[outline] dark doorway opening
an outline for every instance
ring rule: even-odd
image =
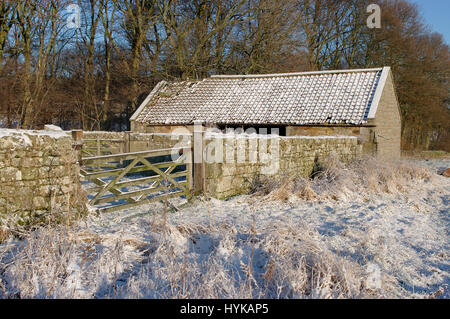
[[[258,126],[252,125],[218,125],[218,128],[224,133],[231,130],[238,133],[242,133],[255,134],[253,133],[264,135],[271,134],[275,134],[281,136],[286,136],[286,126],[262,125],[256,125]]]

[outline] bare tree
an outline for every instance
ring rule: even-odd
[[[15,40],[20,54],[23,58],[23,65],[21,71],[22,86],[23,92],[21,106],[19,109],[20,126],[27,128],[32,127],[40,111],[43,104],[43,100],[48,92],[45,88],[44,83],[52,50],[55,50],[55,45],[58,34],[61,29],[61,13],[64,2],[55,0],[36,1],[24,0],[17,2],[16,12],[18,33]]]
[[[105,0],[101,0],[100,3],[102,10],[100,10],[100,15],[104,29],[103,32],[104,60],[105,65],[104,70],[104,93],[103,98],[104,106],[105,110],[109,110],[110,104],[110,99],[111,73],[111,59],[112,43],[114,28],[114,21],[115,15],[117,8],[113,2],[111,7],[109,1]],[[106,119],[106,112],[104,112],[103,121],[107,120]]]
[[[173,53],[180,77],[184,79],[188,78],[201,78],[207,75],[209,70],[216,59],[216,64],[225,40],[223,36],[230,33],[230,27],[241,21],[247,12],[242,10],[245,3],[243,0],[213,1],[190,1],[164,0],[158,2],[163,27],[168,39],[170,49]],[[212,49],[213,42],[218,45],[217,50]]]
[[[140,82],[139,73],[141,66],[141,59],[143,55],[144,48],[147,44],[147,35],[150,29],[154,27],[158,17],[156,7],[155,0],[113,0],[115,6],[121,14],[122,20],[122,28],[130,46],[129,54],[120,49],[112,37],[110,37],[110,43],[115,48],[116,52],[121,58],[130,80],[132,84],[130,98],[130,110],[136,109],[140,92]]]
[[[0,3],[0,76],[2,72],[4,56],[8,40],[8,36],[15,22],[15,18],[17,6],[17,2],[2,0]]]

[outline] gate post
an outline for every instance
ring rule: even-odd
[[[187,176],[186,175],[187,188],[186,199],[191,200],[193,193],[194,189],[193,174],[193,156],[192,147],[190,144],[190,146],[183,149],[183,153],[185,154],[186,158],[185,162],[186,166]]]
[[[204,128],[201,121],[195,121],[194,124],[193,138],[194,154],[194,176],[193,180],[194,184],[194,194],[197,195],[205,191],[205,165],[203,157],[204,149]]]
[[[73,144],[73,148],[77,153],[78,161],[81,167],[82,163],[82,155],[83,135],[83,131],[81,130],[73,130],[72,133]]]
[[[133,132],[129,131],[125,131],[127,132],[124,132],[124,152],[122,153],[130,153],[131,151],[131,133]]]

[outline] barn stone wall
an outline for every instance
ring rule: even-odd
[[[288,126],[286,129],[286,135],[289,136],[353,136],[358,138],[358,143],[361,145],[362,153],[369,155],[376,155],[375,132],[375,125],[367,125],[365,126]]]
[[[393,82],[392,72],[390,72],[383,91],[375,117],[376,131],[377,153],[379,157],[399,159],[401,155],[401,117],[397,98]]]
[[[56,218],[60,213],[76,214],[84,212],[86,208],[86,198],[81,188],[79,177],[79,166],[77,162],[77,156],[72,149],[72,137],[63,132],[12,130],[0,129],[0,224],[14,224],[25,225]]]
[[[337,127],[329,126],[288,126],[286,130],[286,135],[289,136],[334,136],[338,135],[353,136],[360,136],[360,127],[348,126]]]
[[[141,123],[134,121],[130,121],[131,131],[135,132],[144,133],[171,133],[175,131],[176,130],[178,131],[193,132],[194,126],[192,125],[145,125]]]
[[[299,136],[308,136],[312,137],[317,136],[352,136],[357,137],[358,142],[361,146],[362,153],[369,155],[375,155],[377,152],[377,147],[375,135],[376,128],[374,123],[370,123],[365,126],[286,126],[286,137]],[[132,127],[134,128],[133,132],[138,132],[152,134],[169,134],[175,131],[183,131],[193,133],[193,125],[184,126],[170,125],[163,126],[157,125],[146,126],[136,122]]]

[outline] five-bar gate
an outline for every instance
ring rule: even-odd
[[[88,195],[89,203],[98,208],[100,212],[107,212],[129,208],[140,205],[169,198],[184,196],[189,199],[192,195],[192,175],[193,171],[192,162],[192,148],[186,147],[138,152],[88,157],[81,160],[81,174],[87,183],[92,185],[86,189]]]

